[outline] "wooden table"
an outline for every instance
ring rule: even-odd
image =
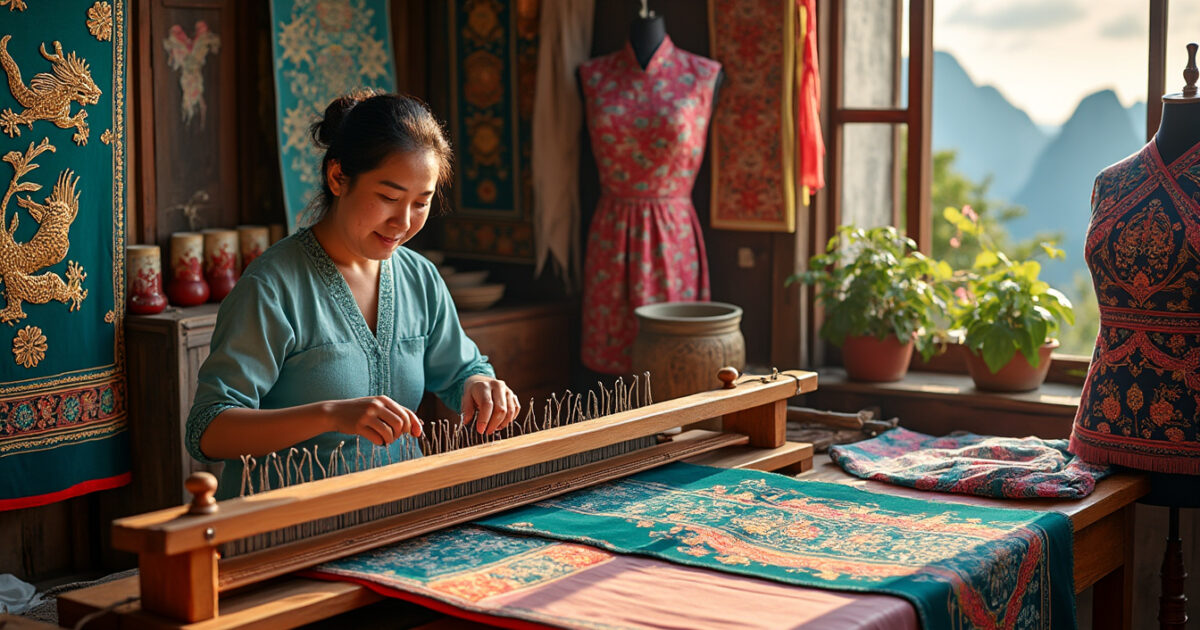
[[[1134,502],[1149,491],[1149,482],[1145,475],[1133,473],[1118,473],[1099,482],[1094,492],[1087,497],[1075,500],[1033,499],[1022,500],[994,499],[964,495],[922,491],[853,477],[832,462],[825,460],[806,473],[799,475],[798,479],[842,483],[873,492],[929,500],[1006,508],[1057,511],[1070,517],[1074,531],[1074,573],[1076,594],[1094,586],[1093,599],[1093,630],[1132,629],[1132,622]]]

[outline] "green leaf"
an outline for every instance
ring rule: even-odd
[[[985,362],[992,373],[996,373],[1010,361],[1016,352],[1016,346],[1009,330],[1005,325],[997,323],[990,328],[984,338],[981,350]]]

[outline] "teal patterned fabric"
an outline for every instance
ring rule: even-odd
[[[125,292],[125,237],[127,0],[12,0],[0,8],[5,27],[0,30],[0,61],[6,80],[0,91],[0,173],[4,190],[0,214],[0,324],[0,360],[0,511],[38,505],[128,483],[129,473],[123,355],[123,327]]]
[[[942,503],[865,492],[839,484],[803,481],[768,473],[674,464],[484,519],[479,524],[502,530],[584,543],[620,553],[643,554],[682,564],[812,587],[893,594],[912,601],[926,630],[955,630],[968,628],[1059,629],[1075,627],[1072,527],[1065,514]]]
[[[332,100],[356,88],[372,88],[388,92],[396,90],[388,4],[387,0],[344,0],[337,2],[323,2],[319,0],[271,0],[276,104],[280,161],[285,205],[290,230],[296,230],[303,211],[319,189],[321,151],[312,142],[308,129]]]

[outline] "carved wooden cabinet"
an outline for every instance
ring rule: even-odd
[[[126,324],[127,363],[129,384],[129,413],[133,458],[132,504],[126,513],[136,513],[181,504],[187,500],[182,483],[194,470],[219,470],[191,459],[184,446],[185,422],[195,394],[197,372],[207,356],[217,311],[215,303],[189,308],[171,308],[157,315],[127,317]],[[570,370],[568,348],[569,306],[556,304],[511,306],[459,314],[464,329],[490,359],[499,374],[521,398],[524,406],[532,397],[540,401],[552,392],[563,392],[568,386]],[[430,395],[421,409],[423,417],[449,417],[449,412]]]

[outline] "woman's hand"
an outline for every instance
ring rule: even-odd
[[[355,399],[325,402],[328,407],[326,412],[331,421],[333,431],[361,436],[377,446],[384,446],[393,442],[405,435],[420,436],[422,432],[422,423],[413,411],[402,406],[387,396],[372,396]]]
[[[474,375],[467,379],[461,406],[464,422],[469,423],[475,418],[474,427],[477,432],[489,434],[506,427],[515,419],[521,408],[516,396],[503,381],[483,375]]]

